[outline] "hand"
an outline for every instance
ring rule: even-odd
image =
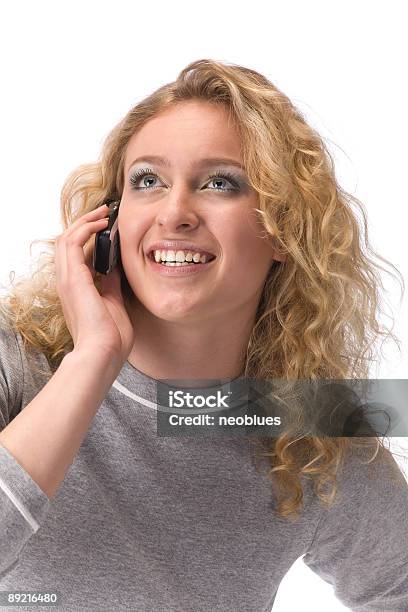
[[[75,349],[91,345],[117,358],[122,364],[127,359],[134,342],[134,329],[126,309],[121,290],[120,273],[117,265],[109,275],[101,275],[101,295],[93,283],[96,273],[90,260],[90,250],[87,257],[83,247],[98,232],[107,227],[108,217],[108,207],[103,205],[79,218],[64,232],[55,239],[56,286],[66,323],[72,337]],[[86,246],[94,248],[94,239]]]

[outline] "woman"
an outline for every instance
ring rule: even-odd
[[[307,565],[334,586],[336,596],[352,610],[408,610],[408,487],[394,459],[377,438],[292,436],[287,432],[261,440],[253,463],[247,439],[235,436],[215,439],[157,435],[157,382],[168,379],[189,380],[194,387],[210,379],[306,379],[367,377],[375,339],[386,334],[377,323],[379,277],[374,262],[363,253],[357,220],[349,204],[359,202],[337,186],[332,161],[324,143],[282,92],[256,71],[204,59],[188,65],[175,80],[136,105],[108,136],[98,163],[81,166],[67,179],[62,192],[64,232],[51,242],[55,251],[33,277],[19,283],[2,303],[0,476],[1,510],[1,589],[56,593],[62,610],[214,611],[269,611],[280,582],[295,560],[303,555]],[[107,226],[107,199],[118,200],[121,265],[105,276],[96,274],[91,264],[95,234]],[[180,265],[168,265],[181,250]]]

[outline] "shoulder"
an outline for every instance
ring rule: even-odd
[[[25,343],[19,331],[14,328],[11,323],[0,316],[0,403],[4,421],[3,427],[26,405],[33,399],[52,375],[49,363],[45,355],[39,350]]]
[[[406,537],[408,537],[408,482],[401,469],[391,452],[381,446],[376,456],[373,459],[373,449],[357,450],[350,451],[336,475],[336,493],[334,501],[329,508],[322,508],[314,536],[308,548],[308,555],[320,555],[326,544],[330,543],[327,551],[334,552],[336,547],[348,549],[356,537],[364,537],[367,543],[372,539],[374,524],[376,536],[399,539],[397,524],[406,522]]]
[[[362,612],[374,609],[408,609],[397,605],[408,605],[408,482],[391,452],[381,446],[376,457],[367,464],[374,451],[354,452],[348,456],[337,476],[338,494],[332,507],[322,512],[316,531],[303,560],[319,576],[334,586],[334,593],[345,605]]]
[[[20,350],[15,331],[5,321],[1,320],[0,325],[0,428],[2,429],[8,424],[12,417],[21,407],[22,393],[22,388],[21,384],[22,376],[22,362]]]
[[[348,503],[361,501],[361,497],[380,502],[380,496],[388,494],[395,494],[398,490],[402,496],[407,496],[408,490],[408,484],[402,470],[391,451],[380,445],[376,451],[374,447],[350,451],[346,457],[343,465],[338,474],[339,495],[338,504],[343,503],[348,500]]]

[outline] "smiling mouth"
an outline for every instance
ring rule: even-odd
[[[169,267],[174,266],[198,266],[207,264],[216,259],[216,255],[209,254],[205,254],[205,261],[200,260],[198,261],[187,261],[179,262],[174,260],[168,261],[156,261],[154,254],[154,249],[147,254],[148,259],[157,264]]]

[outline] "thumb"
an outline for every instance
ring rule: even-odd
[[[119,266],[115,266],[115,268],[108,274],[101,274],[100,280],[101,288],[101,295],[116,301],[123,303],[123,298],[121,288],[121,275]]]

